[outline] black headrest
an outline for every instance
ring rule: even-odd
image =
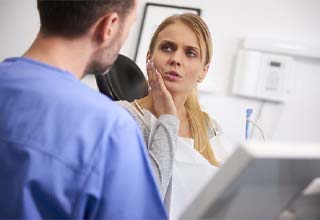
[[[114,100],[126,100],[130,102],[136,99],[142,98],[148,94],[148,87],[146,79],[143,73],[134,61],[123,55],[119,54],[117,59],[108,73],[101,75],[96,75],[96,79],[98,87],[100,92],[108,96]]]

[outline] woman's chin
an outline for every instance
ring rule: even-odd
[[[168,91],[172,94],[182,94],[186,92],[185,89],[181,88],[181,85],[176,84],[169,82],[165,82],[166,87]]]

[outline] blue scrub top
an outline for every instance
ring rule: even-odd
[[[56,219],[64,218],[81,219],[88,218],[111,219],[166,219],[166,214],[154,178],[140,131],[129,114],[106,97],[89,88],[83,84],[71,74],[51,66],[25,58],[10,58],[0,64],[0,218],[52,218]]]

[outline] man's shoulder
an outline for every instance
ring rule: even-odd
[[[3,76],[6,81],[6,85],[2,87],[0,81],[0,90],[5,98],[2,103],[5,107],[9,107],[13,101],[16,105],[8,111],[4,108],[1,111],[3,118],[10,122],[11,127],[3,127],[1,128],[11,134],[8,138],[32,146],[34,148],[53,155],[57,158],[65,158],[60,161],[68,161],[74,164],[82,163],[85,164],[89,161],[92,154],[99,148],[106,148],[112,137],[117,134],[121,134],[124,126],[134,133],[138,130],[133,120],[127,112],[110,99],[96,91],[90,88],[79,80],[68,74],[55,69],[50,69],[45,66],[37,65],[30,70],[18,68],[14,63],[6,62],[4,70],[7,77]],[[25,129],[20,129],[23,124]],[[49,72],[41,72],[42,69]],[[15,115],[19,115],[19,117],[12,117]],[[29,66],[29,63],[22,65]],[[10,62],[20,62],[14,60]],[[24,109],[23,113],[20,109]]]

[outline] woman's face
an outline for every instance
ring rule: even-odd
[[[148,55],[151,60],[153,60],[155,66],[160,72],[167,88],[171,93],[188,94],[195,88],[198,82],[203,80],[208,70],[208,65],[204,65],[204,54],[201,56],[200,46],[197,41],[197,37],[188,26],[181,22],[177,22],[172,24],[171,24],[165,28],[160,32],[156,41],[153,53]]]

